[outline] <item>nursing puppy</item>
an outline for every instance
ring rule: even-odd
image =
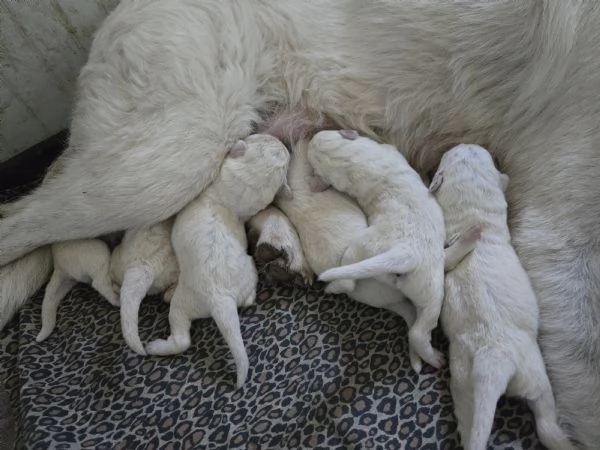
[[[71,289],[79,282],[89,284],[114,306],[119,306],[119,298],[113,287],[109,272],[110,258],[110,250],[106,243],[98,239],[90,239],[88,240],[76,240],[53,244],[51,247],[54,271],[46,288],[42,304],[41,321],[42,325],[39,333],[36,338],[37,343],[45,340],[55,328],[58,305]]]
[[[120,286],[121,324],[123,337],[130,348],[140,355],[146,354],[139,337],[138,326],[138,316],[140,304],[146,295],[153,295],[162,293],[165,301],[169,303],[173,295],[179,274],[179,267],[171,244],[172,218],[152,226],[129,230],[125,234],[120,244],[114,249],[111,259],[110,270],[113,281]]]
[[[257,274],[252,258],[247,254],[247,245],[244,222],[268,205],[285,183],[289,154],[285,146],[273,136],[257,134],[235,144],[230,151],[216,180],[198,199],[190,203],[175,219],[172,236],[172,242],[180,268],[179,280],[170,305],[169,319],[171,334],[168,339],[151,341],[146,348],[147,354],[166,355],[184,352],[191,344],[190,334],[191,320],[213,317],[232,353],[237,367],[237,386],[241,387],[246,380],[249,364],[241,333],[237,307],[253,305],[256,296]]]
[[[411,364],[416,371],[420,373],[422,359],[438,369],[444,362],[444,355],[431,346],[431,332],[437,325],[443,297],[444,271],[444,223],[441,209],[421,179],[395,147],[378,143],[366,137],[359,137],[355,131],[321,131],[314,136],[308,146],[308,159],[316,174],[313,183],[323,179],[337,189],[355,198],[367,217],[369,227],[352,241],[344,253],[341,262],[342,267],[327,270],[320,275],[322,281],[343,280],[338,286],[345,291],[355,288],[353,279],[377,278],[402,291],[412,302],[416,309],[416,320],[409,332],[409,340],[411,348]],[[312,185],[319,190],[325,187]]]
[[[307,157],[308,140],[300,140],[293,148],[287,179],[293,194],[292,198],[278,198],[276,203],[292,222],[299,235],[304,255],[309,265],[318,275],[329,269],[339,265],[348,246],[356,239],[363,235],[367,227],[366,217],[356,202],[333,189],[329,189],[319,192],[314,192],[314,174]],[[395,312],[405,319],[410,328],[414,322],[415,318],[414,306],[398,290],[372,278],[358,280],[354,288],[345,293],[356,301]]]
[[[445,153],[430,188],[435,193],[444,213],[446,228],[449,234],[457,233],[475,223],[481,227],[481,235],[473,252],[468,255],[447,274],[445,284],[445,297],[441,317],[442,326],[450,342],[451,389],[462,440],[466,450],[485,450],[491,430],[497,402],[503,393],[527,399],[535,417],[538,435],[542,443],[551,450],[574,448],[558,425],[554,398],[537,340],[539,314],[537,301],[528,277],[512,247],[507,221],[507,206],[504,195],[509,178],[497,170],[489,153],[481,147],[474,145],[460,145]]]

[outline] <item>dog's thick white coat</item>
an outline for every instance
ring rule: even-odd
[[[431,332],[437,325],[443,298],[445,228],[441,209],[421,179],[395,147],[378,143],[369,138],[354,136],[348,139],[349,131],[328,131],[318,132],[309,143],[307,157],[317,176],[324,179],[340,192],[344,192],[356,199],[367,218],[369,226],[349,244],[343,255],[340,267],[327,270],[319,276],[323,281],[376,278],[402,291],[412,302],[416,310],[416,320],[409,332],[409,341],[411,349],[411,364],[416,371],[420,373],[422,359],[436,368],[440,368],[444,361],[443,354],[431,347]],[[355,287],[352,282],[347,284],[348,288]]]
[[[216,180],[201,195],[182,210],[176,217],[172,234],[172,242],[180,268],[179,280],[171,301],[169,316],[171,334],[168,339],[151,341],[146,347],[147,353],[158,355],[173,354],[183,352],[191,345],[190,330],[192,320],[213,317],[233,355],[237,370],[237,387],[242,386],[246,380],[249,364],[241,333],[237,307],[253,305],[256,296],[257,272],[251,257],[247,253],[247,245],[244,222],[271,203],[285,181],[289,158],[289,154],[283,143],[271,136],[257,134],[235,144],[226,159]]]
[[[451,389],[462,440],[466,450],[485,450],[492,427],[497,401],[502,394],[516,395],[528,400],[534,414],[539,438],[543,444],[551,450],[569,449],[573,448],[558,424],[554,398],[537,340],[539,314],[537,300],[528,278],[511,244],[507,220],[507,206],[504,196],[507,180],[495,167],[491,155],[480,146],[462,144],[445,153],[431,185],[444,212],[446,228],[450,234],[459,233],[474,223],[481,227],[481,236],[473,250],[446,275],[445,296],[441,317],[442,326],[450,342],[450,357]]]
[[[139,354],[144,355],[145,351],[139,337],[138,324],[138,316],[140,304],[146,295],[162,294],[168,303],[172,297],[179,274],[179,267],[171,244],[172,218],[151,226],[128,230],[123,237],[122,241],[113,251],[111,258],[110,270],[113,281],[120,286],[121,324],[123,337],[130,348]]]
[[[215,176],[228,146],[249,133],[253,122],[275,102],[328,115],[344,127],[378,135],[400,148],[423,173],[435,169],[442,151],[460,142],[477,142],[488,147],[512,179],[507,193],[513,241],[540,299],[540,340],[562,419],[570,425],[578,439],[593,450],[600,441],[600,335],[597,328],[600,321],[600,193],[598,188],[600,132],[600,6],[598,2],[557,0],[513,2],[390,0],[282,0],[275,2],[248,0],[122,0],[96,34],[88,62],[81,73],[69,147],[50,181],[10,208],[14,215],[0,220],[0,266],[47,242],[99,235],[108,231],[155,223],[172,215],[200,193]],[[5,324],[35,288],[22,273],[47,272],[47,251],[33,252],[25,262],[1,268],[0,325]]]
[[[294,145],[287,179],[294,196],[290,199],[279,198],[276,203],[292,222],[300,237],[304,256],[314,272],[318,275],[329,269],[339,266],[347,247],[367,230],[367,220],[363,212],[355,201],[333,189],[328,189],[321,192],[313,192],[311,185],[313,171],[307,157],[308,140],[301,140]],[[410,328],[416,318],[414,308],[401,292],[375,279],[357,280],[355,288],[346,294],[355,300],[376,307],[384,308],[395,312],[404,318]]]
[[[108,245],[99,239],[84,239],[80,240],[67,241],[51,245],[54,271],[46,288],[42,303],[41,320],[41,329],[36,338],[37,343],[45,340],[55,328],[57,311],[60,302],[78,282],[89,284],[113,305],[119,307],[119,297],[113,286],[109,271],[111,254]]]

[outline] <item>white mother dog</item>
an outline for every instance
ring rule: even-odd
[[[373,132],[408,153],[409,160],[424,173],[435,168],[443,151],[460,142],[480,142],[492,151],[511,180],[508,195],[513,240],[541,302],[540,340],[562,419],[572,426],[576,436],[590,449],[600,442],[600,242],[600,159],[600,10],[598,3],[557,0],[514,2],[391,0],[282,0],[270,2],[251,0],[122,0],[96,34],[87,64],[81,73],[69,144],[59,171],[39,189],[16,204],[0,222],[0,266],[44,244],[59,240],[91,237],[110,231],[154,223],[174,215],[201,192],[215,176],[229,146],[251,133],[253,123],[275,103],[317,111],[338,121],[338,127],[358,129],[363,135]],[[49,276],[47,249],[38,251],[23,261],[0,268],[0,326]]]

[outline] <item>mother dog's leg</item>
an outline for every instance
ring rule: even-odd
[[[511,176],[508,194],[511,207],[513,241],[535,289],[540,307],[540,344],[556,400],[559,417],[570,428],[577,439],[590,449],[596,448],[600,440],[600,307],[600,227],[597,222],[600,215],[600,190],[596,184],[598,167],[593,164],[596,157],[589,143],[554,148],[546,142],[538,143],[509,159],[507,169]],[[532,155],[541,155],[532,166]]]
[[[136,226],[155,223],[176,213],[209,184],[217,172],[228,146],[251,133],[253,122],[259,118],[256,111],[265,101],[258,92],[265,87],[265,74],[271,70],[269,52],[264,50],[259,26],[253,18],[253,2],[234,2],[174,0],[170,2],[152,1],[144,2],[122,1],[96,33],[88,61],[79,78],[77,101],[73,117],[69,148],[41,186],[31,194],[7,209],[9,215],[0,221],[0,266],[48,242],[89,237]]]
[[[39,246],[57,241],[90,237],[140,225],[156,223],[176,213],[206,187],[217,173],[229,142],[251,129],[251,117],[238,123],[233,135],[217,139],[212,129],[214,122],[190,124],[187,120],[173,120],[169,127],[165,127],[162,139],[125,143],[119,151],[94,152],[83,149],[66,162],[60,174],[48,180],[38,189],[24,199],[22,208],[15,207],[16,211],[0,221],[0,266],[5,264]],[[182,107],[173,114],[187,115],[191,112]]]

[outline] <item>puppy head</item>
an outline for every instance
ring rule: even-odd
[[[253,215],[267,206],[278,193],[288,197],[292,194],[286,182],[287,171],[290,158],[289,152],[283,143],[273,136],[262,134],[254,134],[243,140],[236,142],[229,150],[218,178],[218,188],[224,201],[232,207],[241,216]]]
[[[444,180],[453,179],[469,180],[470,188],[476,189],[476,185],[481,185],[489,183],[498,187],[503,192],[505,192],[508,184],[508,176],[500,172],[496,167],[493,159],[490,153],[481,146],[469,144],[460,144],[447,151],[442,157],[437,171],[430,185],[430,191],[435,194],[440,188],[444,182]]]
[[[394,147],[379,143],[369,138],[361,136],[354,130],[325,130],[317,133],[308,143],[307,154],[308,160],[317,175],[340,191],[347,192],[350,188],[354,190],[363,184],[359,181],[368,178],[368,184],[374,181],[372,177],[366,177],[369,171],[367,167],[380,164],[389,151],[398,154]]]

